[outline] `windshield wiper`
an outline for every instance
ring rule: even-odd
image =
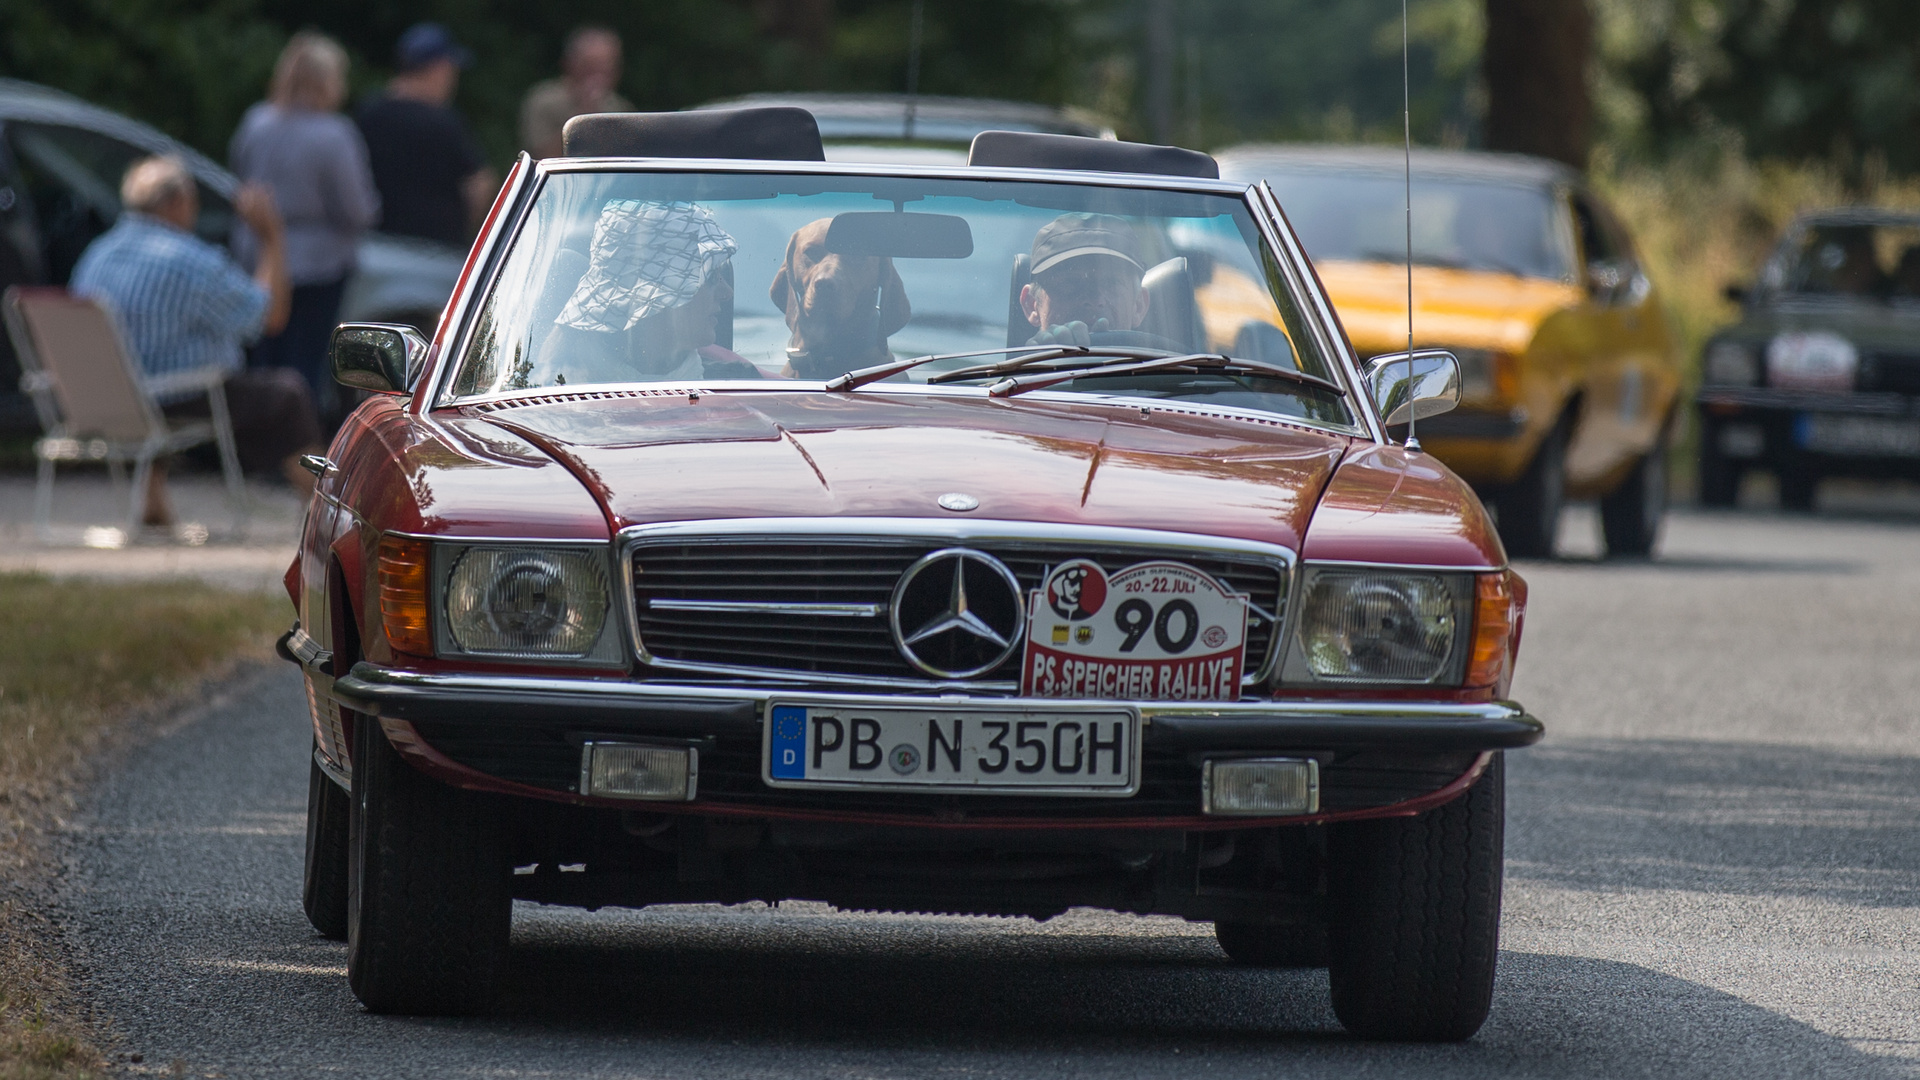
[[[988,386],[988,396],[1007,397],[1092,375],[1104,377],[1153,372],[1186,367],[1202,370],[1223,371],[1230,369],[1254,372],[1292,382],[1340,397],[1346,397],[1347,390],[1335,382],[1290,368],[1218,354],[1201,353],[1170,356],[1119,364],[1104,362],[1024,376],[1012,376]]]
[[[1049,348],[1044,354],[1024,356],[997,364],[980,365],[937,374],[927,380],[929,384],[941,384],[991,376],[1024,369],[1033,365],[1077,357],[1098,356],[1108,358],[1096,362],[1095,366],[1165,358],[1183,355],[1173,350],[1144,347],[1100,347],[1063,346]]]
[[[825,389],[832,391],[851,390],[926,364],[947,360],[1015,353],[1031,354],[1005,364],[976,366],[942,374],[929,379],[930,384],[1013,370],[1031,364],[1069,357],[1088,356],[1116,357],[1123,361],[1176,355],[1168,350],[1145,348],[1032,344],[962,352],[926,355],[893,361],[845,373],[826,382]]]

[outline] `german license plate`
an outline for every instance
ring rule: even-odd
[[[961,707],[878,707],[776,702],[770,706],[766,729],[763,779],[770,787],[854,789],[1127,796],[1137,792],[1139,768],[1139,719],[1132,709],[1001,710]]]
[[[1826,453],[1905,457],[1920,456],[1920,420],[1881,417],[1809,413],[1800,415],[1797,431],[1798,442],[1805,449]]]
[[[1022,696],[1046,698],[1101,698],[1131,700],[1236,700],[1245,671],[1247,600],[1198,568],[1171,561],[1144,562],[1107,575],[1093,559],[1074,559],[1056,566],[1030,598],[1022,675]]]

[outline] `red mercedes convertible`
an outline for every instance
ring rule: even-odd
[[[515,900],[586,907],[808,899],[856,909],[1050,918],[1076,905],[1210,921],[1232,962],[1328,968],[1336,1015],[1362,1037],[1448,1041],[1477,1031],[1492,1001],[1502,879],[1503,751],[1535,743],[1543,727],[1507,697],[1526,593],[1469,486],[1403,437],[1403,424],[1453,407],[1458,365],[1443,351],[1357,360],[1271,190],[1218,180],[1213,159],[1190,151],[1060,135],[985,132],[957,166],[827,164],[806,111],[764,109],[577,117],[563,158],[519,162],[504,187],[430,343],[403,325],[344,324],[332,339],[336,378],[369,394],[328,450],[289,584],[300,617],[280,650],[304,669],[314,727],[304,906],[318,931],[347,941],[351,989],[374,1012],[481,1011],[504,976]]]

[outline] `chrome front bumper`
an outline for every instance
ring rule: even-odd
[[[332,682],[331,698],[349,709],[387,720],[467,722],[564,722],[584,726],[614,722],[634,731],[657,725],[664,730],[757,736],[769,701],[802,699],[828,704],[873,706],[982,700],[960,697],[820,693],[783,687],[663,685],[606,679],[424,674],[361,663]],[[1275,750],[1306,747],[1335,750],[1368,748],[1432,751],[1488,751],[1525,747],[1541,739],[1545,726],[1514,702],[1315,701],[1128,702],[1143,717],[1146,744],[1169,749]],[[991,698],[1010,709],[1059,705],[1052,699]]]

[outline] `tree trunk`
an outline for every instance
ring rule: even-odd
[[[1554,159],[1584,170],[1590,149],[1591,107],[1586,71],[1592,51],[1592,18],[1585,0],[1486,0],[1486,36],[1482,64],[1489,96],[1485,143],[1489,149],[1527,153]]]

